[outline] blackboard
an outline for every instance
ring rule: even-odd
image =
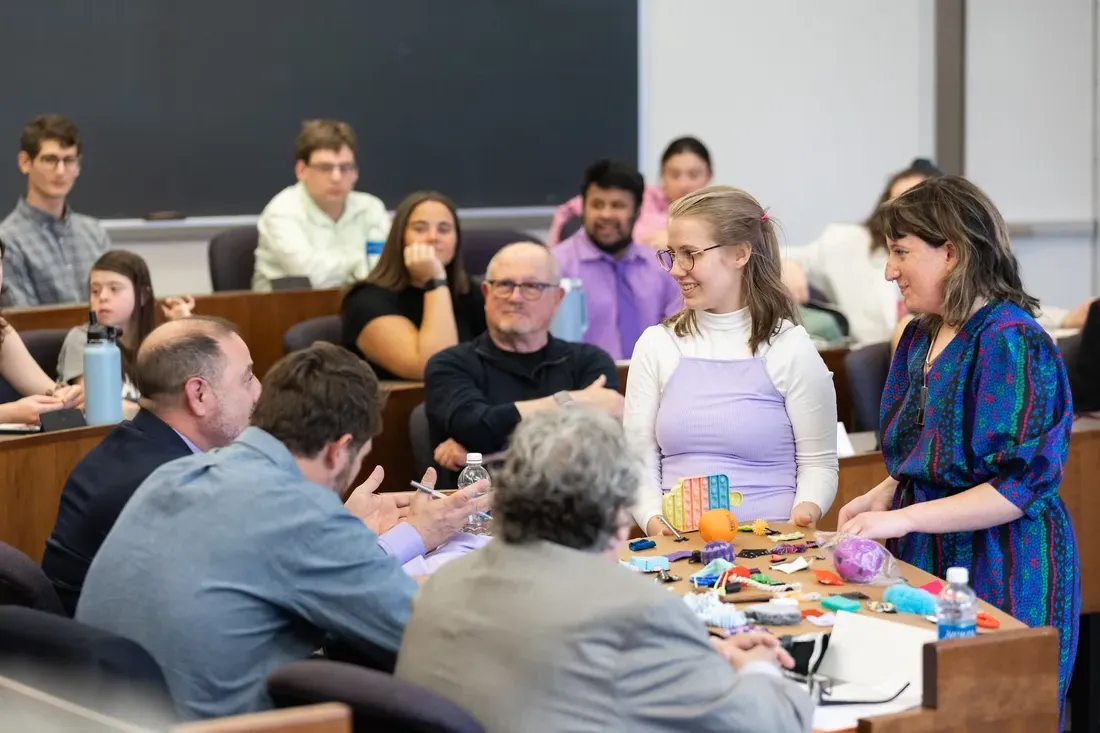
[[[0,47],[7,62],[4,101],[0,106],[0,145],[10,152],[7,169],[0,173],[0,209],[25,190],[15,162],[21,128],[34,115],[58,111],[73,118],[84,138],[84,167],[70,200],[76,210],[103,218],[141,217],[152,211],[179,211],[188,216],[258,213],[273,195],[293,181],[294,139],[304,118],[331,117],[350,121],[359,136],[360,189],[377,194],[391,207],[410,191],[431,187],[452,196],[461,207],[539,206],[559,203],[577,192],[585,165],[605,155],[637,164],[638,134],[637,3],[632,0],[4,0],[0,5]]]

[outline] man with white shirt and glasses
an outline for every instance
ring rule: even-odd
[[[277,194],[265,208],[258,221],[259,239],[252,285],[255,291],[271,291],[273,280],[288,277],[307,277],[314,288],[342,287],[364,279],[369,270],[365,246],[368,239],[385,240],[391,224],[382,200],[369,194],[353,190],[358,179],[357,140],[350,124],[339,120],[315,119],[304,122],[297,139],[295,172],[298,182]]]
[[[27,193],[17,201],[15,209],[0,224],[0,238],[6,245],[4,263],[5,275],[0,301],[4,306],[15,307],[87,302],[89,295],[89,273],[94,262],[111,247],[105,232],[95,219],[74,213],[67,203],[67,198],[81,171],[82,142],[78,128],[72,121],[61,115],[52,114],[36,117],[25,126],[20,139],[19,168],[27,178]]]

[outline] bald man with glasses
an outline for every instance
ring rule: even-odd
[[[514,428],[524,418],[541,411],[567,408],[575,403],[595,407],[621,418],[623,399],[618,392],[617,369],[610,355],[595,345],[562,341],[549,334],[550,323],[563,297],[558,263],[549,250],[538,243],[514,243],[500,250],[489,264],[483,286],[487,331],[475,339],[441,351],[428,361],[425,372],[425,401],[436,462],[445,469],[458,470],[464,465],[467,451],[491,454],[503,450]]]

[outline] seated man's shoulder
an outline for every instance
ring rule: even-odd
[[[298,185],[291,185],[278,192],[268,203],[261,212],[261,219],[272,216],[305,216],[303,193]]]
[[[471,367],[477,360],[478,338],[470,341],[462,342],[439,351],[429,358],[425,368],[425,380],[427,381],[429,374],[433,367],[437,368],[444,367]]]
[[[70,210],[69,214],[70,220],[74,226],[77,226],[83,229],[92,231],[97,234],[101,234],[106,237],[106,232],[98,218]]]
[[[348,195],[346,206],[349,211],[362,212],[372,215],[383,214],[387,211],[382,200],[373,194],[360,191],[351,191]]]

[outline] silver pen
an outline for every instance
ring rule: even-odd
[[[663,514],[657,514],[659,519],[670,531],[673,534],[675,542],[681,542],[686,541],[686,538],[677,530],[673,526]]]
[[[448,498],[447,495],[443,494],[435,489],[427,486],[419,482],[413,480],[409,482],[411,486],[430,495],[435,498],[440,499],[444,499]],[[477,514],[480,519],[487,521],[491,520],[491,516],[487,513],[482,511],[478,511]]]

